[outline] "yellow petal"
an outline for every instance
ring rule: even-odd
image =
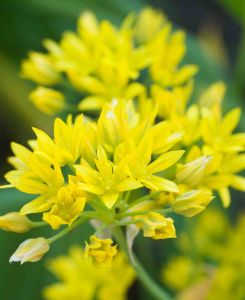
[[[159,157],[147,167],[147,171],[150,173],[156,173],[164,170],[168,168],[177,162],[184,153],[186,151],[180,150],[178,151],[171,151],[163,154]]]

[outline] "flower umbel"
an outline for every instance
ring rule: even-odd
[[[83,258],[88,258],[81,264],[90,275],[90,268],[113,265],[117,260],[117,249],[122,250],[136,271],[139,279],[156,299],[169,299],[168,295],[159,287],[143,269],[133,252],[133,243],[141,228],[144,236],[156,240],[176,237],[175,225],[178,218],[192,217],[205,210],[213,198],[214,193],[219,195],[225,208],[231,203],[230,188],[245,191],[245,179],[240,174],[245,168],[245,133],[235,132],[241,112],[238,107],[223,115],[222,102],[225,92],[225,85],[221,82],[215,83],[202,92],[197,103],[189,104],[196,94],[193,78],[198,66],[181,64],[186,51],[184,32],[172,30],[172,25],[162,13],[146,7],[138,14],[130,14],[118,28],[107,20],[98,20],[92,12],[84,12],[79,18],[76,32],[65,32],[59,42],[44,40],[46,53],[31,52],[28,59],[22,64],[22,76],[39,84],[30,95],[31,100],[39,109],[48,114],[61,114],[54,120],[53,131],[50,135],[37,128],[33,128],[35,137],[24,146],[13,142],[11,146],[14,155],[8,159],[13,168],[4,177],[10,183],[0,188],[13,188],[30,196],[19,211],[0,217],[0,228],[21,233],[38,226],[49,225],[49,230],[61,229],[48,239],[42,237],[29,239],[22,243],[9,261],[32,262],[40,260],[52,244],[86,222],[93,227],[93,232],[83,252]],[[77,296],[77,291],[81,292],[80,286],[74,284],[75,292],[71,297],[71,287],[57,286],[45,295],[50,299],[80,299],[81,295],[86,299],[123,299],[130,280],[118,288],[107,271],[98,271],[97,275],[91,275],[91,281],[83,278],[88,289]],[[42,218],[43,222],[34,222],[27,218],[32,213]],[[189,266],[186,261],[182,264],[184,276],[189,274]],[[65,270],[67,265],[57,263],[58,267]],[[108,278],[111,286],[111,293],[105,282]],[[124,266],[124,257],[119,264]],[[205,252],[207,247],[201,247]]]

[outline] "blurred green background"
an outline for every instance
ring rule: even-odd
[[[245,0],[157,0],[152,1],[126,0],[120,1],[108,0],[0,0],[0,149],[0,172],[2,176],[9,168],[6,162],[6,157],[10,155],[9,143],[13,140],[22,143],[33,137],[31,127],[35,126],[50,131],[52,120],[39,112],[28,100],[28,94],[32,84],[19,78],[20,63],[30,50],[42,51],[41,41],[45,38],[59,40],[64,30],[74,30],[76,26],[76,19],[83,10],[91,9],[100,19],[107,18],[118,25],[129,11],[139,11],[144,5],[150,5],[163,10],[176,27],[181,27],[187,31],[187,53],[185,61],[189,63],[196,63],[200,68],[196,81],[195,95],[212,82],[219,80],[224,80],[228,86],[228,90],[225,101],[225,109],[239,105],[244,107],[245,91]],[[1,257],[0,264],[0,300],[41,300],[41,288],[55,280],[45,269],[45,260],[35,264],[27,264],[21,267],[17,264],[10,265],[7,260],[18,245],[26,237],[0,232]],[[139,237],[136,247],[145,265],[156,278],[158,274],[156,270],[160,260],[164,260],[164,252],[174,251],[173,241],[152,243],[147,240],[141,241]],[[26,195],[15,191],[0,190],[0,210],[2,215],[10,210],[15,210],[22,206],[28,199]],[[55,244],[47,256],[51,257],[61,253],[65,253],[72,241],[82,242],[89,235],[89,228],[85,228],[82,234],[75,231],[67,237]],[[233,193],[234,200],[231,209],[231,214],[234,218],[238,211],[244,210],[245,206],[241,193]],[[150,299],[145,293],[141,298],[142,289],[136,284],[130,292],[130,299]],[[48,234],[48,230],[41,230],[33,232],[35,236]],[[245,121],[243,117],[239,128],[245,130]],[[183,220],[179,219],[179,227],[183,227]]]

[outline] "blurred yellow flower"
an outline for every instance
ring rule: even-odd
[[[147,71],[147,75],[152,83],[159,88],[180,86],[180,90],[174,88],[171,98],[178,95],[186,102],[188,95],[188,91],[181,87],[193,77],[197,71],[197,66],[191,65],[185,65],[181,68],[177,67],[181,62],[185,53],[185,34],[181,31],[171,33],[171,25],[163,13],[148,6],[137,14],[129,14],[118,28],[107,20],[99,21],[93,13],[88,11],[83,12],[77,21],[77,32],[66,31],[60,41],[44,40],[44,45],[47,50],[46,54],[32,52],[22,65],[22,73],[24,77],[43,85],[53,85],[57,83],[64,84],[67,80],[81,95],[81,100],[76,107],[82,111],[100,110],[106,102],[110,102],[114,98],[127,100],[138,99],[140,103],[144,102],[148,97],[146,88],[140,79],[143,72]],[[50,111],[39,105],[40,110],[50,114]],[[166,95],[171,95],[172,91],[164,90]]]
[[[37,52],[30,52],[29,57],[29,58],[23,61],[22,65],[22,69],[21,73],[22,77],[29,79],[39,84],[44,85],[51,85],[55,84],[60,81],[60,75],[56,69],[55,71],[54,65],[53,65],[49,55],[42,54]]]
[[[44,297],[48,300],[65,300],[69,299],[73,300],[82,298],[84,300],[92,300],[96,297],[99,300],[106,300],[110,299],[127,300],[127,291],[134,281],[135,277],[134,271],[127,261],[124,255],[119,252],[113,261],[111,267],[97,268],[92,265],[90,260],[84,260],[82,251],[80,247],[76,246],[71,249],[68,256],[64,256],[56,258],[50,261],[48,265],[50,271],[56,275],[61,281],[58,283],[53,284],[44,289]]]
[[[219,299],[230,300],[228,299],[240,300],[244,299],[245,293],[244,283],[245,277],[244,240],[245,218],[243,214],[235,226],[230,225],[228,220],[223,213],[217,210],[209,210],[201,216],[191,228],[189,234],[184,233],[182,237],[185,237],[185,243],[179,243],[177,248],[187,255],[173,257],[164,267],[162,271],[162,281],[177,293],[177,299],[182,300],[197,300],[201,299],[214,300]],[[192,253],[192,256],[187,256],[188,253]],[[178,272],[173,271],[178,269]]]
[[[168,284],[169,285],[176,291],[180,290],[186,287],[194,273],[195,269],[195,267],[191,258],[184,256],[176,256],[178,257],[173,257],[168,263],[166,267],[162,269],[161,277],[164,284]]]
[[[65,100],[64,95],[60,92],[53,89],[48,88],[40,86],[37,87],[37,88],[30,93],[30,99],[35,105],[39,110],[49,115],[57,114],[59,112],[65,107]]]
[[[137,40],[141,43],[149,42],[152,38],[154,38],[167,21],[166,17],[165,17],[161,11],[158,11],[150,7],[144,7],[140,12],[137,18],[136,17],[135,30],[135,35]]]

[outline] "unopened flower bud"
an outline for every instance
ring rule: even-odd
[[[174,202],[172,206],[173,210],[178,214],[183,215],[187,217],[191,217],[203,211],[213,198],[212,192],[209,190],[199,189],[201,190],[195,190],[189,191],[178,196]]]
[[[64,96],[61,92],[51,89],[40,86],[30,93],[30,99],[35,105],[39,110],[47,114],[52,115],[57,113],[63,109],[65,105],[65,100]]]
[[[181,166],[177,171],[176,176],[176,178],[179,183],[183,183],[188,185],[190,186],[194,186],[199,183],[202,179],[204,174],[207,163],[210,161],[211,157],[202,156],[202,157],[196,159],[186,164]]]
[[[10,212],[0,217],[0,228],[3,230],[10,231],[18,233],[23,233],[29,231],[32,227],[32,222],[26,216],[22,216],[19,212]]]
[[[31,80],[39,84],[47,85],[51,85],[55,84],[60,80],[60,76],[58,72],[55,70],[53,66],[50,58],[48,55],[36,52],[31,52],[28,59],[25,59],[22,63],[21,69],[21,73],[23,77]]]
[[[41,237],[33,239],[29,239],[20,244],[15,253],[11,256],[9,261],[10,263],[15,262],[21,262],[21,265],[22,264],[28,261],[31,262],[35,262],[40,260],[46,252],[48,252],[50,247],[48,242],[45,238]]]

